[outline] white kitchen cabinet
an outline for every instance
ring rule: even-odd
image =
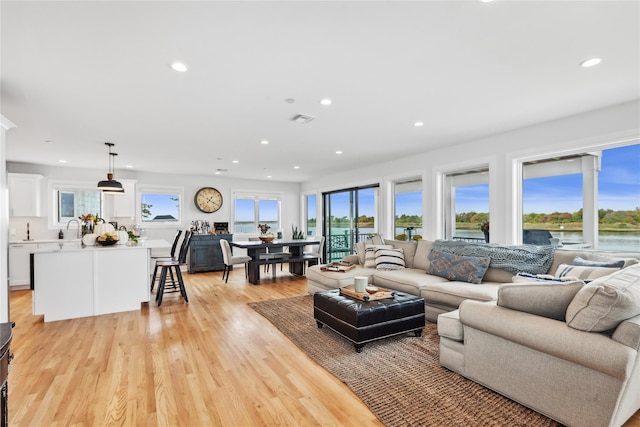
[[[34,243],[24,242],[26,243],[12,244],[9,245],[9,283],[10,287],[23,287],[30,284],[30,252],[38,248],[38,244]]]
[[[123,186],[124,194],[118,194],[108,195],[113,198],[112,205],[113,208],[112,213],[112,217],[126,217],[133,218],[136,216],[135,207],[135,200],[136,196],[135,191],[135,180],[118,180]]]
[[[9,200],[10,216],[19,217],[38,217],[42,215],[41,208],[41,190],[43,175],[30,174],[8,173],[8,182]]]

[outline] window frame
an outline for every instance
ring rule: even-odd
[[[231,191],[232,198],[230,232],[237,235],[250,235],[259,234],[258,225],[260,223],[259,212],[259,201],[277,201],[277,226],[275,230],[273,228],[268,231],[275,233],[283,230],[282,219],[282,203],[285,195],[281,192],[244,191]],[[254,227],[255,232],[236,232],[236,199],[247,200],[253,200],[254,204]]]
[[[165,228],[169,227],[176,228],[184,227],[184,187],[164,186],[158,186],[140,185],[136,190],[136,223],[141,225],[142,228]],[[179,199],[178,213],[179,217],[176,221],[156,221],[154,222],[142,220],[142,194],[161,194],[178,195]]]
[[[76,192],[80,191],[85,192],[95,192],[100,193],[100,210],[98,213],[99,217],[104,218],[105,210],[105,200],[103,192],[97,189],[95,182],[83,181],[55,180],[49,180],[48,185],[48,206],[50,207],[48,213],[48,229],[58,229],[66,227],[71,220],[75,219],[79,221],[78,216],[83,214],[96,213],[94,212],[83,212],[81,213],[75,212],[75,217],[63,222],[58,221],[58,216],[60,200],[59,192]]]

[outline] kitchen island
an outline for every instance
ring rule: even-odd
[[[150,301],[150,257],[152,249],[170,248],[170,244],[164,240],[145,240],[134,246],[127,244],[108,246],[84,246],[79,243],[65,243],[53,248],[34,250],[31,254],[31,284],[33,296],[33,315],[44,315],[45,322],[142,309],[140,304]]]

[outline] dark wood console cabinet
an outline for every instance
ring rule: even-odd
[[[13,356],[10,351],[10,345],[12,338],[12,323],[0,323],[0,342],[1,346],[0,351],[0,382],[1,386],[0,391],[0,427],[8,427],[8,381],[9,365]]]
[[[192,273],[204,271],[223,271],[225,267],[223,260],[222,251],[219,240],[224,239],[230,242],[232,239],[232,234],[204,235],[194,234],[190,243],[188,265],[188,272]]]

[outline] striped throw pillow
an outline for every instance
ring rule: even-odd
[[[588,282],[595,279],[612,274],[613,273],[620,270],[619,268],[599,267],[577,266],[576,265],[560,264],[555,273],[555,278],[572,277]]]
[[[367,268],[376,268],[376,262],[375,257],[376,257],[375,253],[377,249],[390,249],[394,247],[390,245],[369,245],[371,246],[366,246],[365,250],[365,254],[364,267]]]
[[[391,249],[377,249],[375,252],[375,266],[377,270],[395,270],[405,268],[405,264],[403,250],[401,249],[389,248]]]

